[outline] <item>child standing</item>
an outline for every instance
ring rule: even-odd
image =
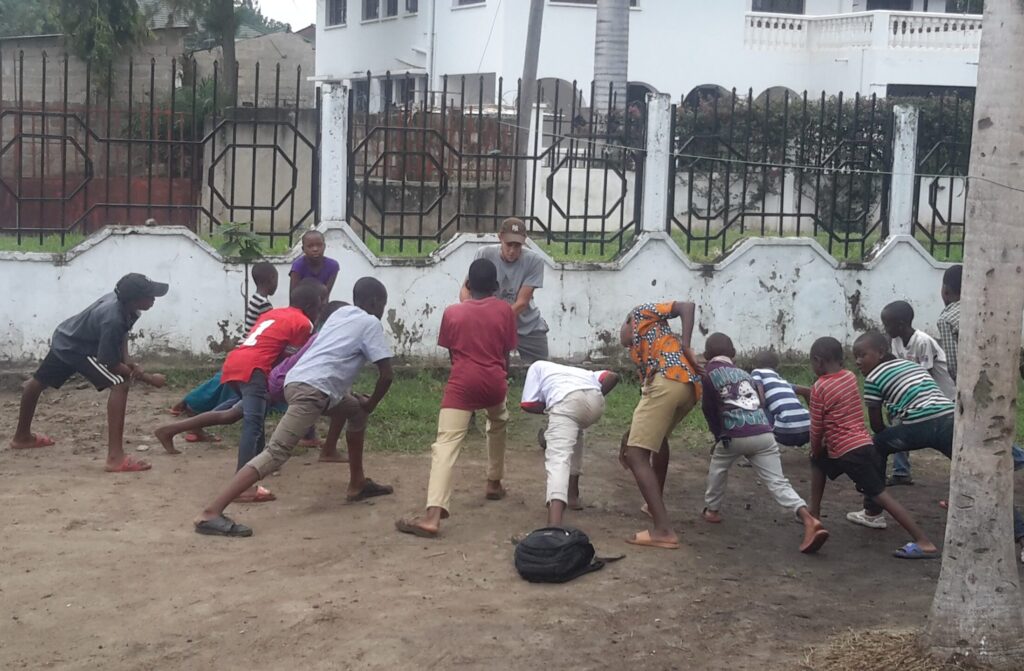
[[[766,350],[758,353],[754,360],[755,367],[750,374],[755,384],[772,427],[777,443],[788,447],[799,447],[809,443],[810,418],[809,413],[797,397],[796,388],[776,373],[780,363],[778,355],[774,351]]]
[[[815,341],[810,352],[812,369],[817,378],[812,388],[810,397],[812,488],[810,513],[820,518],[820,508],[827,477],[833,480],[845,473],[855,483],[857,490],[891,515],[914,539],[893,553],[897,558],[922,559],[939,557],[938,549],[917,525],[908,512],[885,490],[884,471],[871,437],[865,429],[856,376],[842,367],[843,347],[835,338],[825,337]]]
[[[856,362],[864,377],[864,399],[874,437],[873,442],[878,453],[882,472],[890,455],[930,447],[951,458],[952,449],[954,404],[942,392],[934,380],[923,367],[911,361],[896,358],[889,350],[889,340],[881,333],[873,331],[864,334],[855,341],[853,351]],[[864,510],[848,513],[847,520],[872,528],[884,529],[886,525],[881,508],[866,497]],[[885,425],[882,414],[883,408],[889,418],[889,427]]]
[[[702,407],[706,419],[715,439],[708,475],[703,518],[710,523],[721,523],[721,504],[725,494],[729,468],[741,456],[747,457],[758,476],[781,506],[794,514],[804,527],[804,537],[799,551],[806,554],[814,553],[828,540],[829,534],[817,517],[811,514],[804,500],[796,493],[783,473],[779,450],[766,414],[762,407],[751,376],[734,364],[735,350],[731,339],[723,333],[715,333],[708,337],[705,346],[705,372],[703,377],[704,393]]]
[[[123,437],[129,382],[138,380],[155,387],[162,387],[165,382],[164,375],[147,373],[127,357],[127,335],[142,313],[153,306],[156,298],[166,295],[169,285],[153,281],[139,273],[129,273],[118,281],[113,292],[104,296],[80,313],[62,322],[53,333],[50,350],[33,376],[24,385],[17,428],[10,444],[11,449],[46,447],[56,444],[53,439],[43,434],[33,434],[31,426],[38,401],[46,387],[59,388],[76,372],[82,375],[99,391],[109,389],[107,408],[108,446],[105,470],[109,472],[136,472],[151,469],[150,464],[125,455],[123,447]]]
[[[549,418],[545,434],[545,461],[547,477],[547,527],[561,527],[564,513],[572,493],[573,478],[576,485],[575,496],[578,504],[578,481],[581,473],[584,430],[598,421],[603,414],[606,395],[618,384],[619,376],[611,371],[595,372],[545,361],[537,361],[530,366],[525,380],[521,406],[524,411],[535,414],[548,414]]]
[[[624,436],[620,449],[620,463],[632,472],[653,522],[653,529],[640,531],[627,540],[630,544],[668,549],[679,549],[679,541],[670,524],[663,494],[669,459],[668,435],[693,408],[701,396],[699,369],[693,362],[695,357],[690,345],[695,316],[694,303],[677,301],[656,304],[646,303],[633,308],[620,328],[620,343],[630,351],[631,358],[637,366],[642,387],[642,396],[634,411],[629,432]],[[667,321],[680,316],[682,323],[681,336],[673,333]]]
[[[227,536],[252,536],[252,528],[234,522],[223,514],[227,506],[259,481],[282,466],[290,457],[300,439],[323,413],[340,422],[348,422],[348,431],[359,439],[350,443],[350,480],[346,498],[351,501],[393,493],[392,487],[377,484],[364,476],[362,460],[366,421],[390,388],[393,378],[390,350],[380,320],[387,303],[387,291],[377,279],[366,277],[357,281],[353,290],[353,305],[338,309],[325,323],[315,342],[285,377],[284,395],[289,407],[272,435],[268,446],[240,469],[226,487],[202,512],[194,521],[195,531],[200,534]],[[350,389],[366,361],[372,361],[378,368],[377,382],[371,396],[353,394]]]
[[[325,256],[326,242],[324,235],[318,230],[307,230],[301,238],[302,255],[293,262],[289,273],[291,290],[295,288],[304,279],[312,278],[327,288],[328,302],[340,268],[339,263],[335,260]]]
[[[954,265],[944,271],[940,292],[944,307],[937,320],[938,342],[946,356],[948,371],[951,377],[955,382],[957,374],[958,343],[960,315],[960,298],[962,282],[962,265]]]
[[[263,449],[265,437],[264,423],[268,405],[268,377],[272,368],[285,354],[287,348],[297,348],[305,344],[312,332],[312,319],[316,318],[320,310],[322,290],[318,284],[302,282],[290,293],[290,307],[268,311],[259,319],[251,332],[225,359],[221,376],[223,384],[234,385],[241,398],[243,417],[242,433],[239,445],[237,468],[241,469]],[[257,487],[244,495],[242,500],[249,502],[274,501],[274,495],[264,488]]]
[[[439,413],[437,438],[432,447],[432,459],[425,512],[417,517],[399,519],[395,524],[398,531],[428,538],[437,537],[441,520],[449,516],[452,490],[452,471],[475,410],[486,410],[488,418],[486,430],[489,463],[485,496],[489,500],[500,500],[506,495],[502,483],[508,414],[506,405],[509,353],[517,348],[517,331],[515,314],[509,304],[494,296],[498,289],[497,267],[489,259],[477,259],[470,265],[468,281],[470,299],[448,307],[443,314],[438,343],[449,350],[452,366]]]

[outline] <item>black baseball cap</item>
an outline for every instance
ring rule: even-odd
[[[497,278],[497,270],[495,264],[488,259],[481,258],[473,261],[469,269],[468,276],[468,284],[470,289],[479,292],[494,292],[498,290],[499,286]]]
[[[115,291],[119,299],[123,301],[130,301],[142,298],[152,298],[161,297],[167,294],[169,288],[169,284],[156,282],[139,273],[130,273],[120,278],[115,287]]]

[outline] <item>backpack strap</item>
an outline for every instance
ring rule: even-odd
[[[607,563],[611,563],[622,559],[626,556],[622,554],[618,555],[605,557],[595,557],[589,565],[583,567],[566,579],[566,581],[571,581],[583,575],[603,569]]]

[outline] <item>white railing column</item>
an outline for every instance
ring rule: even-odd
[[[913,235],[913,210],[914,186],[917,163],[918,109],[909,105],[896,105],[893,109],[893,150],[892,175],[889,200],[889,235]]]
[[[672,154],[671,117],[672,107],[670,94],[658,94],[647,95],[647,125],[642,208],[640,215],[641,231],[646,232],[666,232],[668,223],[668,209],[669,189],[674,187],[670,183],[670,164],[673,159]]]
[[[347,219],[347,201],[349,149],[347,145],[348,131],[348,89],[339,82],[322,83],[321,92],[321,134],[320,179],[320,220],[340,222]]]

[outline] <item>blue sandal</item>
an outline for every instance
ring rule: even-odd
[[[904,559],[935,559],[941,557],[941,551],[927,552],[921,549],[919,545],[913,542],[909,542],[902,547],[892,553],[894,557]]]

